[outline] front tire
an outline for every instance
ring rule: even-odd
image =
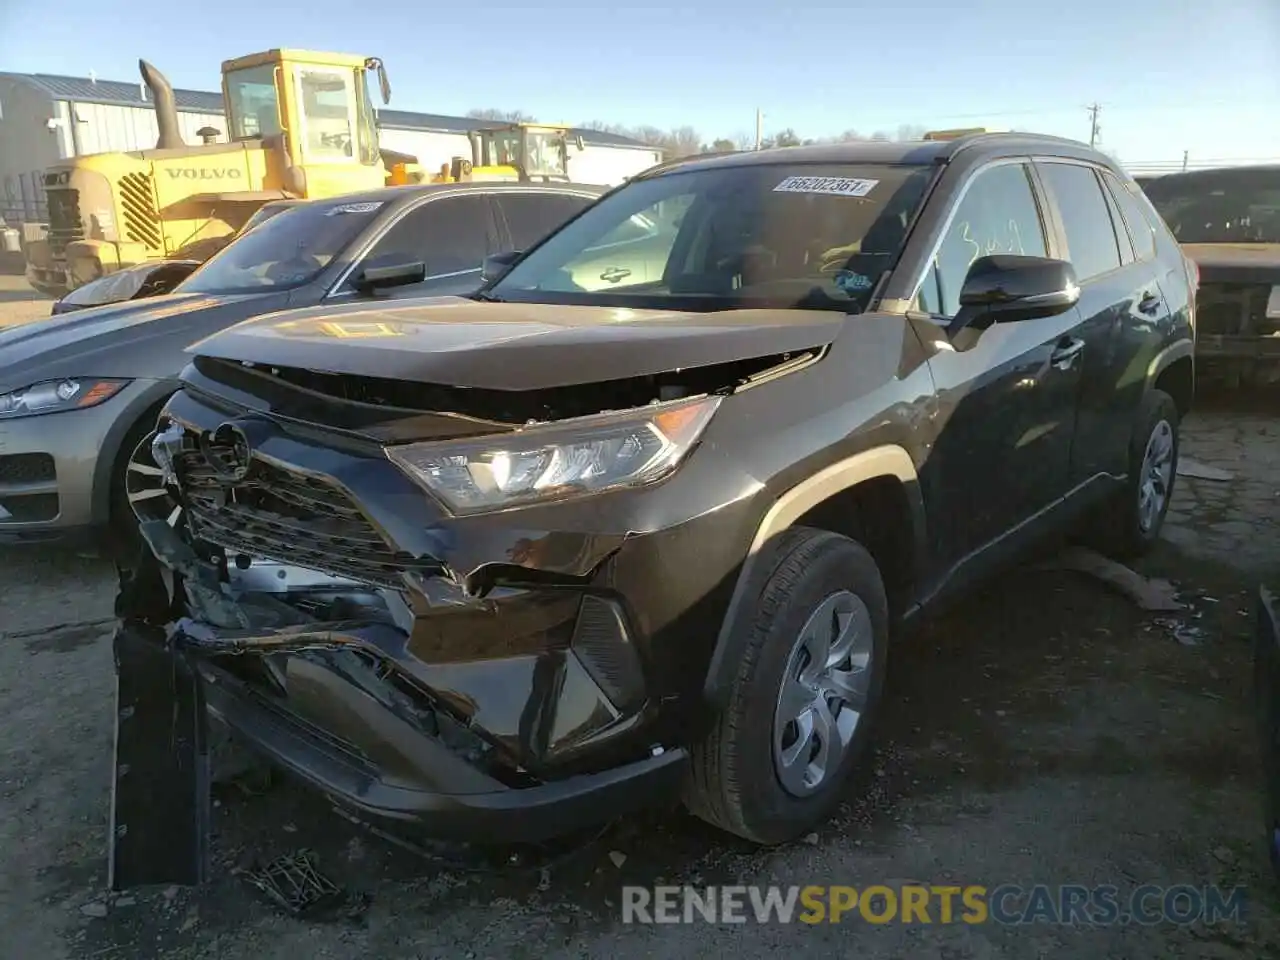
[[[693,746],[684,802],[694,814],[722,829],[759,844],[783,843],[809,832],[831,816],[867,744],[883,688],[889,629],[888,605],[881,576],[873,558],[862,545],[834,533],[799,526],[784,533],[772,555],[772,568],[761,592],[729,700],[707,737]]]

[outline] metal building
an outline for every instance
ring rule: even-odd
[[[61,160],[91,153],[147,149],[155,146],[158,131],[152,103],[143,84],[66,76],[0,72],[0,218],[10,224],[47,222],[47,210],[41,179],[42,170]],[[456,156],[471,156],[467,133],[487,125],[483,120],[384,109],[378,113],[383,147],[416,156],[427,169],[436,169]],[[573,132],[582,138],[584,150],[570,148],[569,173],[578,182],[615,184],[662,159],[661,150],[624,137],[586,129]],[[214,127],[224,141],[226,126],[221,93],[175,89],[181,132],[186,143],[199,144],[198,129]]]

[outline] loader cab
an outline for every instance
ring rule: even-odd
[[[311,199],[383,186],[386,174],[381,161],[374,105],[368,82],[370,72],[376,76],[383,103],[389,102],[390,90],[384,66],[377,58],[277,49],[224,62],[221,69],[230,141],[259,141],[274,151],[281,187],[299,197]]]
[[[516,123],[487,129],[472,132],[473,179],[509,179],[523,181],[570,181],[568,167],[570,131],[565,127]],[[574,144],[578,150],[585,149],[581,137],[577,137]]]

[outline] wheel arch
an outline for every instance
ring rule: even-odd
[[[1194,357],[1194,342],[1189,339],[1182,339],[1165,346],[1151,361],[1148,366],[1146,378],[1147,389],[1159,389],[1169,394],[1176,404],[1180,417],[1185,417],[1191,409],[1194,401],[1195,378]]]
[[[110,520],[112,491],[115,472],[120,463],[121,455],[132,452],[123,450],[126,439],[141,422],[150,416],[154,421],[170,396],[176,391],[178,385],[168,381],[156,381],[137,396],[113,423],[104,437],[94,468],[92,503],[95,525],[107,524]]]
[[[750,598],[759,592],[769,574],[769,548],[783,532],[814,516],[826,506],[836,506],[842,498],[876,489],[891,490],[901,495],[900,504],[910,528],[906,533],[910,548],[906,552],[909,579],[918,582],[925,553],[925,513],[915,464],[905,447],[887,443],[842,459],[811,475],[780,494],[761,519],[741,567],[715,642],[704,685],[704,698],[714,706],[723,705],[737,667],[738,653],[744,640],[743,629],[753,613]]]

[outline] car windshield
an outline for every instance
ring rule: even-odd
[[[894,265],[910,222],[924,194],[932,168],[918,165],[814,164],[742,164],[736,166],[672,172],[633,182],[601,200],[531,251],[502,278],[478,295],[483,299],[708,311],[752,307],[791,307],[861,311],[881,276]]]
[[[181,285],[177,291],[213,294],[260,292],[293,288],[312,281],[376,217],[383,201],[338,203],[309,203],[282,210],[246,232],[206,262]]]
[[[1270,169],[1222,170],[1162,176],[1144,184],[1143,189],[1178,241],[1184,243],[1280,243],[1280,166]]]

